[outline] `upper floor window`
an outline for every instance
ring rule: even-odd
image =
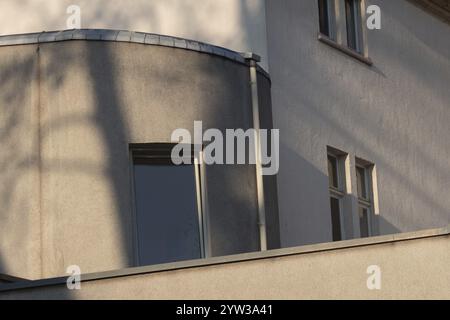
[[[367,64],[372,65],[372,61],[367,57],[366,46],[364,45],[365,39],[365,35],[363,26],[364,12],[365,5],[363,0],[318,0],[319,24],[319,40]]]
[[[320,32],[325,35],[326,35],[331,38],[330,25],[330,18],[329,1],[327,0],[319,0],[319,14]]]
[[[347,37],[347,43],[348,47],[358,52],[359,53],[363,53],[362,40],[362,28],[361,5],[361,0],[345,0],[346,23]]]

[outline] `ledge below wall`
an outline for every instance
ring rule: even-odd
[[[230,299],[422,299],[450,299],[450,271],[448,267],[450,263],[450,228],[447,228],[321,244],[262,252],[136,268],[92,274],[82,275],[81,290],[67,290],[65,278],[48,279],[0,286],[0,299]],[[368,276],[367,268],[372,265],[380,266],[382,285],[381,290],[369,290],[366,285]]]

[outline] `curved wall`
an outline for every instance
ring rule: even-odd
[[[73,264],[80,265],[82,273],[123,268],[134,265],[135,255],[133,228],[129,143],[169,142],[173,129],[185,128],[192,132],[194,120],[203,120],[203,129],[252,128],[251,101],[248,66],[244,63],[217,55],[171,47],[122,42],[77,40],[23,45],[0,46],[0,76],[3,89],[0,94],[2,133],[2,146],[9,151],[0,153],[1,178],[5,183],[0,190],[1,211],[0,271],[27,278],[51,277],[65,274],[66,267]],[[250,165],[228,166],[219,165],[206,167],[212,252],[214,256],[259,250],[255,177],[255,167]],[[260,98],[269,97],[270,83],[267,77],[260,73]],[[261,101],[263,119],[271,127],[270,101]],[[268,199],[277,199],[275,194]]]
[[[72,5],[79,5],[81,12],[81,28],[120,29],[155,33],[186,38],[210,43],[232,49],[236,51],[251,51],[263,56],[262,66],[267,68],[267,49],[265,11],[265,0],[132,0],[21,0],[0,0],[0,35],[68,29],[67,22],[71,15],[66,12],[67,8]]]

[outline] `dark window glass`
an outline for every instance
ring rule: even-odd
[[[359,207],[359,215],[360,229],[360,233],[361,237],[369,237],[369,228],[368,213],[368,209],[361,207]]]
[[[321,33],[330,37],[329,13],[329,9],[328,0],[319,0],[319,11],[320,31]]]
[[[338,241],[342,240],[341,230],[340,211],[340,202],[338,199],[331,197],[330,200],[331,209],[332,227],[332,231],[333,241]]]
[[[139,257],[140,265],[147,265],[192,259],[201,258],[201,246],[200,241],[195,169],[194,165],[184,165],[178,166],[167,164],[162,161],[158,161],[153,165],[150,160],[147,165],[142,161],[134,164],[134,176],[138,235]]]
[[[366,169],[361,167],[356,167],[357,184],[357,188],[358,198],[365,199],[367,199],[366,180]]]
[[[360,28],[360,0],[345,0],[346,17],[347,35],[347,39],[348,47],[356,51],[360,52],[359,44],[358,44],[361,31]]]
[[[329,155],[328,156],[328,168],[329,184],[330,186],[335,188],[339,188],[338,175],[338,161],[336,157]]]

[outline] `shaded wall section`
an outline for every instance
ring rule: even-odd
[[[8,48],[0,48],[0,144],[2,148],[0,155],[0,257],[0,273],[33,277],[41,277],[40,197],[39,160],[40,149],[39,142],[39,123],[38,106],[40,97],[39,88],[39,70],[36,46],[25,46],[20,50]]]

